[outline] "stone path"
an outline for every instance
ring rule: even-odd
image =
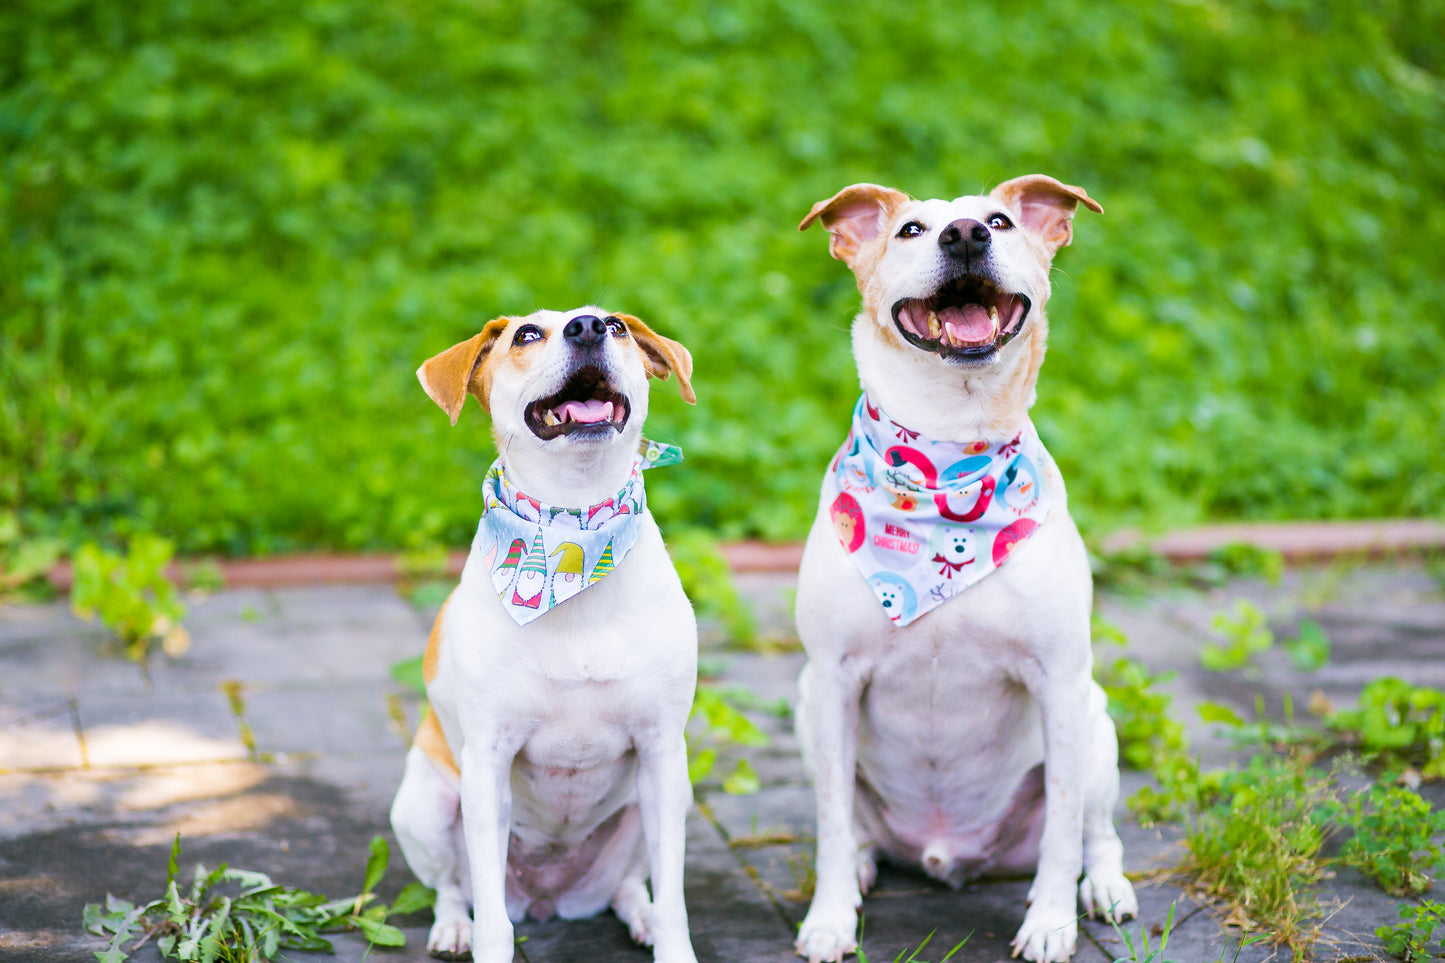
[[[386,586],[225,591],[190,603],[190,654],[152,663],[149,683],[134,665],[105,654],[104,633],[73,618],[63,604],[0,608],[0,960],[88,961],[100,943],[79,929],[81,906],[110,892],[133,900],[159,896],[170,839],[182,833],[184,873],[197,861],[259,869],[286,883],[338,896],[357,891],[369,837],[389,833],[386,816],[420,701],[389,677],[390,665],[420,653],[432,615]],[[1276,711],[1284,692],[1302,706],[1314,688],[1347,705],[1364,681],[1386,672],[1445,687],[1445,604],[1440,585],[1422,566],[1337,566],[1288,574],[1279,588],[1243,580],[1207,593],[1178,589],[1100,599],[1101,615],[1127,632],[1131,650],[1154,669],[1175,669],[1176,714],[1187,721],[1199,699],[1226,702],[1248,715],[1259,695]],[[760,711],[753,717],[773,737],[769,746],[745,750],[763,784],[755,795],[728,796],[714,778],[700,786],[689,828],[688,895],[694,942],[701,961],[790,961],[790,940],[807,907],[797,892],[810,870],[813,807],[787,720]],[[884,867],[877,892],[864,903],[868,959],[889,960],[937,930],[924,959],[934,960],[967,936],[959,963],[993,963],[1008,958],[1007,944],[1021,920],[1027,881],[989,882],[954,892],[913,873]],[[1240,597],[1254,599],[1286,633],[1307,608],[1335,642],[1333,660],[1317,674],[1300,673],[1271,651],[1255,675],[1211,675],[1198,669],[1196,654],[1212,616]],[[1386,960],[1372,929],[1394,919],[1396,903],[1351,871],[1340,871],[1324,892],[1343,906],[1327,921],[1317,960]],[[1218,915],[1166,883],[1141,885],[1142,926],[1160,927],[1171,904],[1177,904],[1168,957],[1185,963],[1232,960],[1238,936],[1221,928]],[[645,962],[614,917],[521,925],[518,960]],[[702,655],[713,685],[747,687],[764,701],[790,699],[802,655],[786,649],[773,654],[733,650],[713,631]],[[748,574],[739,583],[760,610],[766,632],[787,633],[789,578]],[[1172,836],[1137,826],[1120,811],[1128,869],[1144,873],[1171,860]],[[1110,927],[1085,923],[1076,961],[1107,963],[1125,951]],[[409,947],[377,954],[380,960],[425,960],[426,913],[402,919]],[[396,849],[382,892],[393,895],[409,878]],[[337,942],[343,960],[363,959],[364,943],[347,936]],[[1224,752],[1197,723],[1190,735],[1212,757]],[[1237,954],[1240,963],[1269,960],[1272,949],[1254,945]],[[1126,793],[1143,783],[1140,774],[1125,773]],[[151,947],[132,959],[159,959]]]

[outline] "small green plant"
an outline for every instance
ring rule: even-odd
[[[1445,903],[1426,900],[1417,905],[1408,903],[1400,904],[1397,915],[1403,920],[1400,924],[1380,926],[1374,933],[1385,945],[1387,951],[1407,963],[1435,958],[1445,954],[1445,938],[1437,938],[1434,934],[1445,922]]]
[[[728,564],[711,534],[695,529],[685,529],[668,535],[667,547],[687,595],[701,618],[718,620],[730,644],[752,647],[757,643],[757,628],[751,609],[738,593]]]
[[[189,635],[180,623],[186,611],[174,585],[164,573],[175,549],[170,541],[153,535],[137,534],[131,538],[126,554],[121,555],[101,548],[93,542],[84,544],[74,556],[74,582],[70,604],[76,615],[85,619],[98,618],[121,641],[127,658],[144,663],[154,643],[159,643],[168,656],[180,656],[189,647]]]
[[[180,840],[178,833],[169,856],[165,896],[137,906],[108,894],[105,905],[87,904],[83,916],[86,930],[111,940],[106,950],[95,952],[100,963],[120,963],[129,957],[123,945],[135,938],[130,953],[154,938],[163,957],[201,963],[247,963],[274,959],[281,949],[334,951],[323,933],[347,929],[359,929],[371,945],[402,946],[406,940],[401,930],[385,922],[390,915],[414,912],[432,905],[435,893],[415,882],[405,887],[391,906],[376,901],[375,886],[380,882],[389,860],[389,848],[382,836],[372,838],[361,894],[338,900],[276,884],[263,873],[229,868],[225,863],[211,872],[197,865],[191,886],[183,893],[178,885]]]
[[[1173,758],[1186,752],[1184,729],[1181,723],[1169,716],[1171,696],[1157,690],[1157,686],[1172,679],[1174,673],[1151,674],[1137,659],[1119,658],[1110,666],[1096,669],[1096,678],[1108,697],[1108,710],[1116,725],[1119,740],[1121,761],[1132,768],[1151,772]]]
[[[1273,633],[1269,630],[1264,612],[1248,600],[1238,600],[1232,613],[1218,613],[1211,622],[1212,628],[1225,637],[1226,645],[1208,643],[1200,651],[1200,663],[1206,669],[1213,672],[1233,671],[1249,665],[1255,655],[1269,649],[1274,643]]]
[[[926,947],[936,933],[935,929],[926,936],[916,948],[904,947],[894,958],[892,963],[928,963],[928,961],[921,960],[917,957]],[[864,920],[860,915],[857,941],[858,947],[856,953],[858,963],[869,963],[869,959],[863,947],[863,936]],[[940,959],[938,963],[946,963],[960,951],[968,941],[972,934],[970,934],[952,948],[945,956]]]
[[[26,537],[14,512],[0,512],[0,603],[10,600],[20,601],[47,597],[49,586],[43,579],[45,574],[63,555],[65,546],[60,539],[45,537]]]
[[[1157,946],[1151,946],[1149,932],[1141,924],[1132,931],[1125,930],[1116,922],[1111,922],[1114,931],[1128,949],[1128,955],[1117,957],[1113,963],[1178,963],[1164,957],[1172,930],[1177,903],[1171,903],[1166,919],[1159,933],[1159,942]],[[1264,935],[1257,934],[1244,939],[1233,948],[1232,963],[1236,963],[1244,948],[1267,939]],[[1224,963],[1230,951],[1228,945],[1220,955],[1218,963]]]
[[[1313,672],[1323,668],[1329,661],[1331,646],[1329,637],[1318,623],[1310,619],[1303,619],[1300,623],[1297,636],[1285,640],[1283,644],[1291,660],[1296,667],[1304,671]]]
[[[1340,859],[1375,879],[1386,892],[1394,896],[1414,896],[1429,890],[1442,862],[1442,850],[1435,838],[1445,831],[1445,812],[1433,810],[1429,802],[1411,788],[1376,786],[1355,795],[1341,822],[1354,830],[1354,835],[1344,846]]]
[[[1347,745],[1358,749],[1366,763],[1378,764],[1390,775],[1412,768],[1427,780],[1445,777],[1445,692],[1433,688],[1414,686],[1396,677],[1381,677],[1364,686],[1356,709],[1336,711],[1325,716],[1326,727]]]
[[[1290,947],[1298,960],[1315,938],[1317,927],[1308,923],[1317,908],[1305,887],[1322,878],[1323,868],[1319,854],[1342,808],[1336,796],[1334,775],[1309,768],[1300,757],[1260,753],[1245,768],[1223,775],[1214,798],[1188,820],[1184,838],[1189,853],[1184,866],[1206,892],[1229,903],[1236,918],[1248,926],[1258,926],[1270,932],[1272,939]]]
[[[690,782],[697,784],[708,777],[716,765],[720,747],[725,745],[762,746],[768,744],[770,738],[741,711],[725,692],[709,686],[698,685],[689,721],[691,729],[695,720],[701,724],[701,731],[688,739],[688,761]],[[736,763],[732,772],[723,779],[723,790],[729,793],[741,795],[753,793],[761,786],[755,769],[745,757]]]
[[[1283,575],[1284,561],[1282,553],[1275,549],[1264,548],[1247,543],[1239,542],[1225,545],[1211,551],[1209,557],[1210,562],[1220,567],[1229,577],[1261,577],[1273,586],[1278,585]]]

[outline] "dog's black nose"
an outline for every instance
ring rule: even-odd
[[[980,257],[986,254],[991,240],[991,231],[982,223],[973,219],[958,219],[944,228],[939,237],[939,245],[949,257],[968,259]]]
[[[606,324],[601,318],[594,316],[579,316],[570,320],[564,328],[563,333],[565,339],[580,346],[591,346],[602,342],[606,335],[607,329]]]

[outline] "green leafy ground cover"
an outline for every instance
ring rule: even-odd
[[[1071,509],[1091,531],[1215,519],[1438,514],[1445,486],[1441,445],[1445,219],[1445,6],[1437,0],[1309,0],[840,4],[811,0],[595,0],[242,3],[19,0],[0,13],[0,510],[15,510],[27,534],[81,541],[155,529],[187,553],[462,544],[471,534],[489,450],[484,416],[473,406],[454,430],[415,385],[414,367],[498,314],[596,301],[635,313],[695,350],[699,408],[657,391],[651,432],[685,447],[689,460],[649,488],[663,526],[700,526],[724,536],[801,537],[824,463],[841,437],[856,387],[845,334],[857,293],[821,237],[792,230],[812,202],[858,179],[885,182],[924,197],[969,192],[1033,170],[1086,186],[1108,213],[1084,217],[1056,272],[1052,343],[1035,418],[1071,485]]]

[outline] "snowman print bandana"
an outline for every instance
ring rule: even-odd
[[[1050,460],[1031,422],[1027,420],[1018,434],[1007,441],[931,441],[888,417],[865,393],[856,405],[848,438],[833,460],[824,484],[824,498],[836,536],[896,627],[906,626],[995,570],[1039,527],[1049,510],[1050,494],[1044,471]]]
[[[484,508],[468,562],[475,560],[488,571],[493,586],[508,615],[520,626],[528,624],[611,573],[633,547],[641,533],[646,503],[641,471],[682,461],[680,448],[644,439],[626,485],[614,496],[584,509],[545,505],[511,485],[498,460],[490,467],[483,486]]]

